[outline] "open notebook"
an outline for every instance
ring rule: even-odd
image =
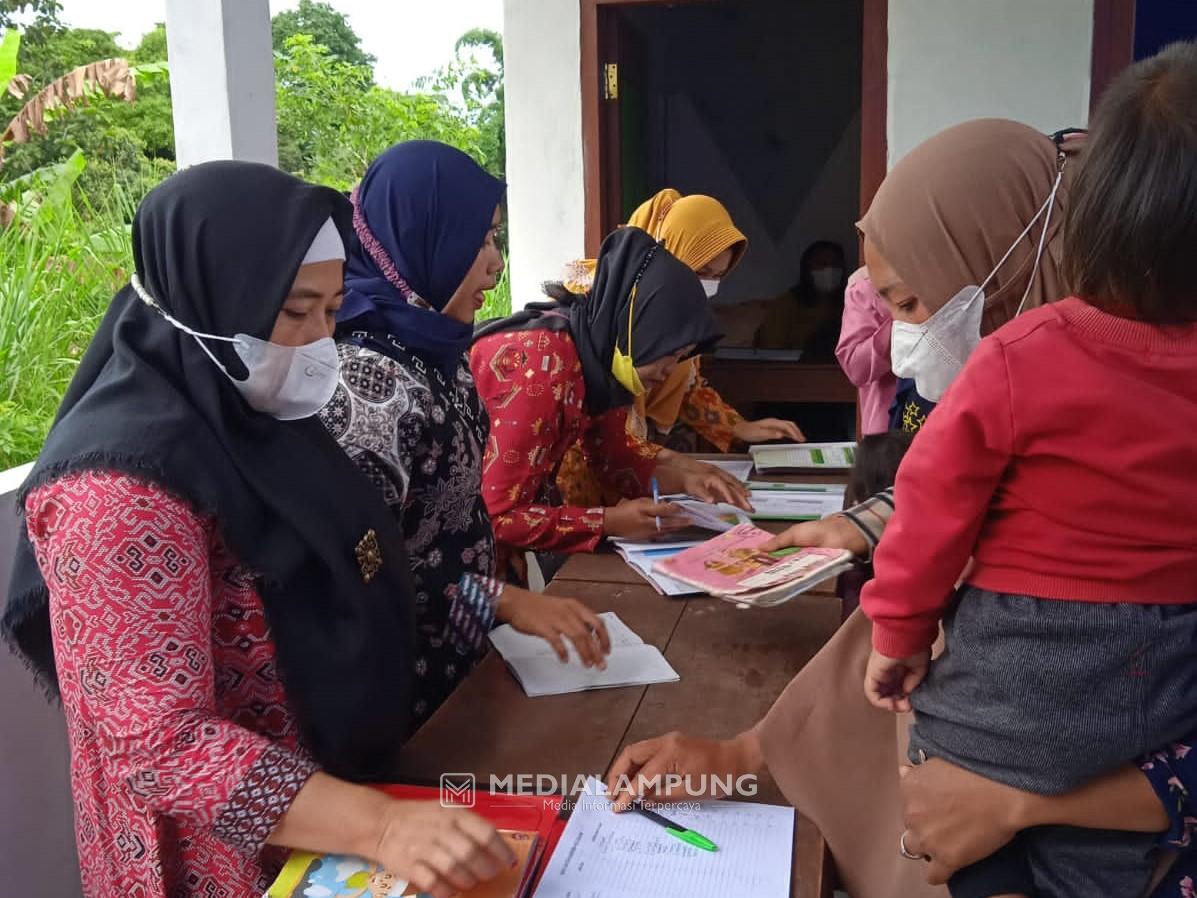
[[[507,624],[491,630],[489,638],[529,697],[571,693],[591,689],[650,684],[677,681],[679,676],[656,647],[645,643],[612,612],[605,612],[599,615],[606,625],[611,642],[611,651],[606,660],[606,670],[584,667],[570,641],[566,641],[570,657],[567,663],[562,663],[549,643],[541,637],[520,633]]]

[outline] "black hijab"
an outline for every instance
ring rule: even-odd
[[[709,349],[722,337],[697,275],[638,227],[623,227],[610,234],[602,243],[593,284],[585,295],[572,294],[560,287],[551,303],[534,303],[509,317],[484,324],[475,332],[475,340],[501,331],[545,328],[568,329],[580,358],[586,390],[585,406],[593,416],[633,402],[633,395],[612,375],[612,360],[616,348],[628,355],[629,311],[632,316],[631,356],[635,366],[649,364],[694,343],[693,355]]]
[[[38,460],[18,496],[20,509],[29,491],[70,473],[98,469],[125,472],[158,485],[214,519],[227,545],[256,575],[289,702],[297,716],[305,746],[328,771],[351,779],[383,777],[407,730],[411,589],[402,537],[386,505],[316,418],[284,422],[252,410],[192,338],[176,329],[126,287],[115,296],[67,392]],[[172,316],[198,331],[227,336],[241,332],[267,340],[303,258],[318,230],[331,215],[346,243],[351,233],[351,204],[334,190],[310,185],[266,165],[215,161],[175,174],[146,195],[133,222],[133,248],[137,273],[146,289]],[[57,691],[45,584],[23,527],[2,626],[5,636],[53,692]],[[367,583],[356,549],[377,543],[382,568]],[[245,371],[229,345],[209,341],[209,347],[235,376]]]

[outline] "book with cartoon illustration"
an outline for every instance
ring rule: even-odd
[[[850,568],[853,557],[848,550],[810,547],[764,552],[760,548],[774,536],[748,522],[697,545],[655,563],[654,569],[676,580],[692,585],[712,595],[742,604],[767,606],[783,602]]]
[[[336,855],[320,855],[297,851],[291,853],[281,872],[263,898],[430,898],[427,894],[387,871],[378,864],[356,857]],[[523,898],[528,892],[538,862],[541,847],[538,833],[529,831],[499,830],[502,836],[517,858],[517,864],[492,879],[464,892],[457,893],[453,898]]]

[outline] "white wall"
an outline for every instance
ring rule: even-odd
[[[952,124],[978,117],[1010,117],[1048,132],[1065,127],[1086,125],[1088,112],[1093,12],[1093,0],[889,0],[888,91],[888,161],[890,166],[920,142]]]
[[[924,139],[952,124],[975,117],[1004,115],[1048,131],[1087,123],[1092,32],[1093,0],[889,0],[887,156],[890,165]],[[540,281],[556,275],[563,261],[582,254],[584,238],[584,188],[582,162],[579,0],[504,0],[507,86],[507,136],[513,299],[517,307],[538,297]]]
[[[580,3],[576,0],[504,0],[504,11],[508,204],[513,304],[518,308],[540,298],[540,282],[558,277],[565,262],[582,256],[584,249],[584,196],[580,75]]]

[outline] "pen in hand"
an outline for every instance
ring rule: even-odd
[[[655,504],[659,504],[660,499],[658,482],[656,477],[654,475],[651,480],[652,497]],[[656,515],[655,520],[656,529],[659,533],[661,530],[661,526],[660,517]]]
[[[631,806],[631,810],[664,828],[666,832],[685,843],[703,850],[713,852],[717,850],[717,846],[710,839],[671,820],[646,808],[641,801],[634,801]]]

